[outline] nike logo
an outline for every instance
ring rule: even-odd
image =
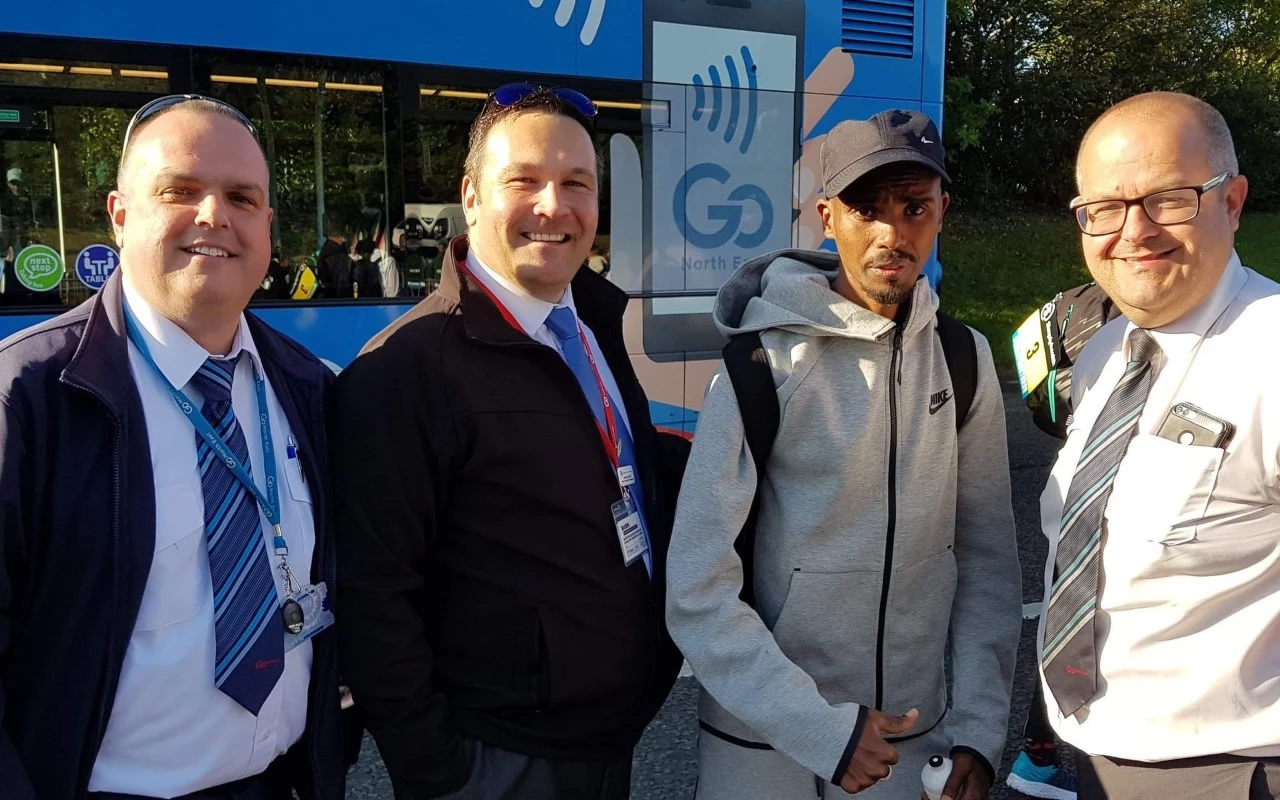
[[[926,144],[933,144],[934,142],[924,137],[921,138],[921,143]]]
[[[952,397],[950,388],[931,394],[930,402],[929,415],[935,415]]]

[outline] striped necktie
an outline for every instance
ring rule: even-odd
[[[1125,372],[1112,392],[1092,428],[1081,453],[1065,500],[1055,565],[1057,574],[1047,609],[1042,661],[1046,680],[1064,716],[1071,716],[1091,700],[1097,692],[1097,647],[1094,622],[1101,577],[1101,545],[1105,510],[1121,461],[1136,430],[1154,378],[1152,363],[1161,350],[1150,333],[1138,328],[1129,337],[1129,358]]]
[[[219,459],[205,440],[197,433],[197,461],[201,478],[208,554],[214,599],[215,627],[214,686],[256,716],[283,673],[283,633],[275,584],[261,526],[256,498]],[[206,398],[201,412],[247,471],[251,472],[247,443],[232,408],[231,393],[237,360],[207,360],[191,381]]]

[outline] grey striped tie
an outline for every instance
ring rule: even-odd
[[[1072,715],[1093,698],[1097,690],[1097,660],[1094,618],[1100,587],[1101,563],[1100,554],[1104,512],[1122,459],[1135,432],[1153,380],[1152,363],[1161,350],[1151,335],[1144,329],[1135,329],[1129,336],[1129,359],[1126,371],[1107,400],[1082,450],[1065,500],[1056,559],[1056,576],[1047,611],[1042,663],[1047,682],[1064,716]]]

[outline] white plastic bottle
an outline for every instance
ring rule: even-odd
[[[928,761],[922,770],[922,782],[924,791],[929,800],[940,800],[943,791],[952,769],[952,763],[950,759],[939,755],[934,755]]]

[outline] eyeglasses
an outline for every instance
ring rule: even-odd
[[[584,94],[572,89],[561,87],[547,87],[525,82],[504,84],[490,93],[489,100],[501,107],[507,107],[515,104],[526,97],[541,89],[545,89],[574,108],[586,118],[591,119],[597,116],[598,110],[594,102]]]
[[[1112,234],[1124,228],[1130,206],[1141,204],[1149,219],[1156,224],[1165,226],[1189,222],[1198,215],[1202,195],[1224,183],[1232,177],[1231,172],[1223,172],[1201,186],[1182,187],[1159,191],[1133,200],[1114,199],[1078,204],[1074,200],[1071,206],[1081,231],[1087,235],[1099,236]]]
[[[126,129],[123,142],[123,149],[127,149],[128,144],[135,128],[147,119],[165,110],[189,101],[203,101],[211,103],[230,111],[232,116],[243,125],[257,138],[258,134],[251,121],[240,111],[233,106],[221,100],[200,95],[190,94],[175,94],[161,97],[151,101],[140,108],[132,117]]]

